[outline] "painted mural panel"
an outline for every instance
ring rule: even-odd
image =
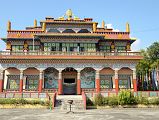
[[[100,75],[100,84],[101,88],[108,88],[106,89],[112,88],[113,85],[112,80],[112,76],[114,75]]]
[[[26,77],[26,89],[31,90],[37,90],[38,88],[39,79],[39,75],[25,75]]]
[[[18,90],[19,89],[19,85],[20,77],[19,75],[8,75],[8,77],[7,75],[8,79],[7,82],[8,80],[7,85],[7,89],[14,90]]]
[[[86,69],[82,71],[81,72],[81,88],[95,88],[95,71],[91,69],[87,68],[89,69]]]
[[[52,68],[47,68],[49,69],[45,70],[44,76],[45,86],[46,89],[58,88],[58,71],[56,69]]]
[[[119,75],[119,88],[128,89],[130,88],[130,84],[131,78],[130,80],[130,75]]]

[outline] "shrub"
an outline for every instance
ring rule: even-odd
[[[138,97],[137,98],[137,103],[139,104],[148,105],[149,103],[148,99],[149,98],[140,96]]]
[[[109,97],[108,101],[108,105],[111,106],[117,106],[118,104],[118,97],[116,96],[112,96],[114,97]]]
[[[94,103],[95,105],[102,106],[103,104],[104,98],[101,94],[97,94],[94,99]]]
[[[159,105],[159,98],[157,97],[151,97],[153,98],[148,98],[148,100],[149,104],[154,105]]]
[[[103,100],[103,105],[108,105],[109,99],[109,97],[104,97]]]
[[[16,104],[14,105],[20,104],[24,105],[25,104],[29,104],[33,105],[38,104],[45,106],[48,106],[49,104],[48,100],[46,101],[38,99],[31,99],[17,98],[19,99],[13,98],[0,98],[0,104]]]
[[[119,97],[119,104],[122,105],[132,105],[137,104],[137,98],[135,97],[134,96],[130,90],[122,90],[121,92],[120,90]]]

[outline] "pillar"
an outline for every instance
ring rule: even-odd
[[[40,92],[42,92],[43,80],[43,72],[44,71],[40,70],[39,77],[39,81],[38,92],[42,93]]]
[[[133,84],[134,92],[137,92],[137,85],[136,74],[136,70],[134,68],[133,73]]]
[[[77,74],[77,94],[80,95],[81,93],[81,84],[80,75],[80,71],[78,71]]]
[[[58,93],[59,95],[63,94],[63,88],[62,75],[62,70],[59,70],[58,79]]]
[[[19,92],[22,93],[23,89],[23,70],[20,70],[20,79],[19,88]]]
[[[99,70],[96,70],[96,92],[99,93],[100,91],[100,77]]]
[[[115,89],[117,93],[119,90],[119,84],[118,73],[118,69],[115,69]]]
[[[0,93],[3,92],[3,71],[0,71]]]

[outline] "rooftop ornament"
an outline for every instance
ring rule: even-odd
[[[71,9],[68,9],[65,14],[66,15],[64,15],[61,17],[59,17],[59,20],[64,20],[65,17],[69,20],[73,19],[72,18],[75,20],[79,20],[79,17],[75,16],[72,11]],[[74,17],[75,18],[73,18],[73,17]]]

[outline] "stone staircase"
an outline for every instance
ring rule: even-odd
[[[66,110],[68,110],[69,112],[70,106],[68,102],[68,100],[73,100],[73,103],[71,108],[73,109],[71,110],[84,110],[85,108],[84,107],[84,103],[82,97],[82,95],[57,95],[56,98],[55,105],[55,109]]]

